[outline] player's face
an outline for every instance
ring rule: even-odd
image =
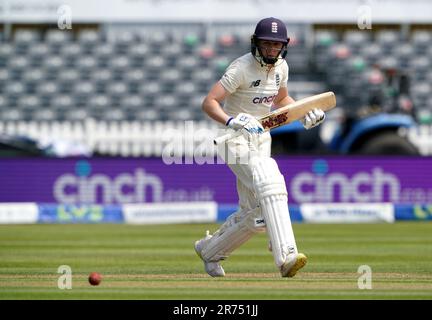
[[[283,43],[274,41],[264,40],[258,40],[258,45],[261,50],[262,54],[267,58],[277,58],[280,53],[283,46]]]

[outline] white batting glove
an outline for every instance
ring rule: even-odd
[[[251,115],[244,113],[239,113],[235,118],[231,117],[227,122],[226,125],[231,128],[235,130],[239,130],[244,129],[248,132],[252,134],[261,134],[265,131],[261,124],[256,118]]]
[[[320,124],[324,121],[326,116],[324,111],[320,109],[313,109],[306,114],[304,118],[300,120],[304,127],[304,128],[308,130],[319,125]]]

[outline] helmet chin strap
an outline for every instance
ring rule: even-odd
[[[272,58],[262,57],[262,59],[265,63],[270,64],[275,64],[278,60],[280,58],[275,57],[277,58]]]
[[[255,55],[255,58],[260,64],[262,68],[265,65],[273,65],[277,63],[278,61],[278,60],[282,59],[281,56],[281,55],[283,48],[282,48],[276,58],[269,58],[264,56],[262,53],[260,48],[257,48],[258,53],[259,54]]]

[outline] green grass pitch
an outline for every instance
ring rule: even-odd
[[[432,299],[432,222],[399,222],[394,224],[293,224],[299,249],[309,257],[308,264],[293,278],[281,278],[268,251],[266,234],[258,234],[222,263],[227,274],[225,278],[212,278],[205,274],[202,263],[195,253],[193,247],[194,241],[203,236],[206,230],[216,231],[218,224],[164,225],[121,225],[99,224],[49,225],[0,225],[0,299],[159,299],[163,300],[230,299],[393,299]],[[72,267],[72,290],[62,290],[57,287],[58,278],[62,275],[56,272],[60,264]],[[358,280],[361,275],[357,272],[360,265],[368,265],[372,271],[372,289],[358,289]],[[104,278],[99,286],[90,286],[86,278],[91,271],[100,272]]]

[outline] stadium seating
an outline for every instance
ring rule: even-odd
[[[228,64],[235,58],[249,51],[252,25],[220,25],[204,26],[194,25],[169,26],[153,25],[134,27],[114,27],[103,29],[82,29],[72,32],[50,29],[43,31],[28,29],[16,30],[9,40],[0,34],[0,122],[41,121],[84,121],[91,119],[98,121],[179,121],[192,120],[208,122],[208,118],[202,113],[200,107],[202,100],[214,81],[220,78]],[[292,96],[297,99],[329,89],[337,93],[339,107],[357,109],[369,103],[372,97],[364,92],[372,92],[384,83],[378,73],[394,69],[409,74],[412,96],[419,118],[431,122],[432,102],[428,95],[432,86],[432,78],[430,70],[432,66],[432,31],[415,30],[409,34],[403,33],[399,30],[381,30],[372,33],[358,30],[344,31],[320,29],[312,31],[303,25],[288,25],[290,40],[287,58],[290,69],[289,91]]]
[[[192,28],[186,32],[170,29],[154,31],[150,27],[149,32],[138,32],[131,30],[107,33],[95,30],[82,30],[77,33],[68,32],[52,29],[42,32],[34,30],[19,30],[0,48],[0,82],[4,85],[0,93],[3,109],[6,105],[24,110],[27,118],[48,119],[67,120],[68,115],[77,120],[89,114],[99,120],[108,116],[100,110],[119,109],[114,118],[121,120],[149,115],[151,120],[155,118],[156,111],[159,119],[183,119],[189,116],[196,120],[204,119],[204,115],[199,112],[201,101],[194,98],[204,96],[213,82],[219,78],[232,59],[249,51],[249,28],[234,32],[229,27],[223,26],[205,38],[199,28]],[[302,32],[296,32],[291,38],[289,62],[294,73],[308,73],[308,57]],[[184,110],[177,116],[175,110]],[[0,119],[5,120],[3,112]],[[77,111],[65,109],[77,108]]]
[[[410,94],[415,106],[417,118],[425,120],[430,118],[423,116],[432,110],[431,100],[425,97],[425,93],[431,85],[430,69],[432,65],[431,47],[430,42],[432,35],[432,31],[414,31],[406,37],[400,30],[381,30],[373,34],[362,31],[347,31],[342,35],[330,30],[321,30],[315,34],[314,50],[315,70],[325,74],[325,80],[332,89],[337,93],[338,97],[342,97],[346,103],[344,107],[356,109],[369,103],[376,91],[373,87],[377,88],[378,85],[387,85],[385,75],[390,72],[408,75],[410,82]],[[383,79],[374,84],[369,75],[377,75],[376,69],[381,70]]]

